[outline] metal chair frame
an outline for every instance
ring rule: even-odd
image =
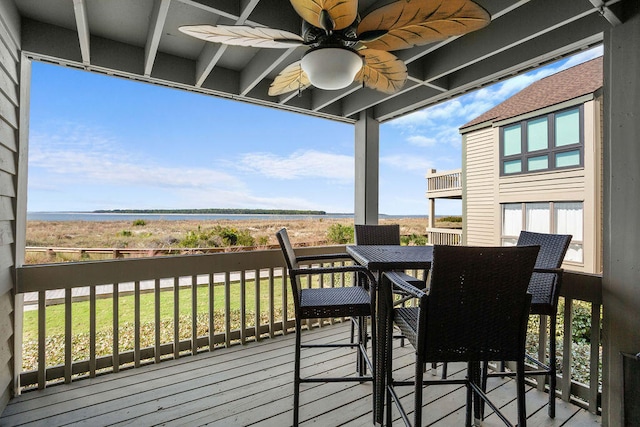
[[[300,387],[301,383],[368,381],[373,381],[373,375],[366,375],[366,369],[373,373],[373,367],[367,352],[367,323],[366,318],[371,316],[374,311],[375,301],[375,279],[365,267],[354,265],[331,267],[301,267],[300,262],[324,262],[337,259],[350,258],[346,253],[311,256],[296,256],[288,236],[286,229],[282,229],[276,234],[286,262],[295,308],[295,348],[293,425],[297,426],[299,422]],[[301,377],[301,348],[346,347],[356,348],[356,365],[357,375],[348,377]],[[323,344],[302,344],[301,335],[303,321],[308,319],[339,318],[345,317],[358,318],[358,342]],[[370,281],[367,289],[360,286],[329,288],[302,288],[299,278],[305,276],[339,273],[354,272]],[[375,322],[371,322],[371,337],[374,347],[376,341]]]

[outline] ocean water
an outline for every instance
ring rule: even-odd
[[[158,220],[284,220],[307,219],[322,219],[353,218],[354,214],[296,215],[242,214],[144,214],[110,213],[72,212],[27,212],[27,220],[32,221],[133,221],[140,219],[149,221]],[[380,218],[394,218],[423,217],[422,215],[380,215]]]

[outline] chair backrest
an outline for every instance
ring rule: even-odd
[[[539,245],[540,249],[536,262],[535,269],[560,269],[572,238],[572,235],[565,235],[541,233],[522,231],[517,242],[517,246]],[[562,272],[552,273],[534,272],[531,278],[528,292],[532,294],[532,312],[538,314],[555,314],[559,296],[562,276]]]
[[[275,234],[278,240],[286,262],[288,269],[295,269],[299,268],[295,253],[289,239],[287,231],[284,227]]]
[[[278,240],[287,265],[288,271],[296,313],[297,314],[300,308],[300,302],[299,281],[297,275],[291,273],[293,269],[298,269],[299,267],[296,256],[288,236],[287,230],[284,228],[275,233]]]
[[[398,224],[384,225],[370,225],[356,224],[354,228],[355,234],[355,244],[364,245],[400,245],[400,228]]]
[[[419,322],[423,331],[419,337],[426,356],[425,361],[517,360],[524,355],[524,345],[530,298],[527,289],[539,248],[535,246],[523,247],[483,247],[443,246],[435,245],[433,252],[432,274],[429,294],[421,299]]]

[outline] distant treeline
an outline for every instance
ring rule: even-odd
[[[96,210],[92,213],[112,213],[135,214],[215,214],[236,215],[247,214],[254,215],[258,214],[277,215],[326,215],[326,211],[302,210],[290,210],[268,209],[235,209],[223,208],[221,209],[125,209],[103,210]]]

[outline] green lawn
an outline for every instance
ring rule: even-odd
[[[46,332],[48,336],[64,334],[65,322],[65,308],[64,304],[50,306],[46,308]],[[89,333],[89,314],[90,306],[89,301],[81,301],[72,303],[72,334]],[[98,331],[110,330],[113,326],[113,298],[98,298],[96,302],[96,327]],[[155,292],[140,294],[140,320],[142,324],[153,323],[155,319]],[[118,308],[119,312],[119,325],[134,323],[134,295],[120,296]],[[160,319],[173,319],[174,307],[174,292],[170,289],[160,292]],[[38,314],[36,310],[24,312],[24,341],[37,339]],[[179,291],[179,308],[180,316],[190,317],[192,309],[192,293],[190,287],[182,287]],[[208,313],[209,301],[209,292],[208,285],[199,285],[197,291],[197,313]],[[214,311],[225,311],[225,286],[217,283],[214,288]],[[269,282],[266,278],[260,281],[260,312],[267,312],[269,305]],[[230,287],[230,303],[231,311],[240,310],[240,287],[239,282],[233,282]],[[249,281],[245,284],[246,302],[247,310],[253,311],[255,304],[255,281]],[[274,307],[282,307],[282,286],[280,278],[274,278]]]

